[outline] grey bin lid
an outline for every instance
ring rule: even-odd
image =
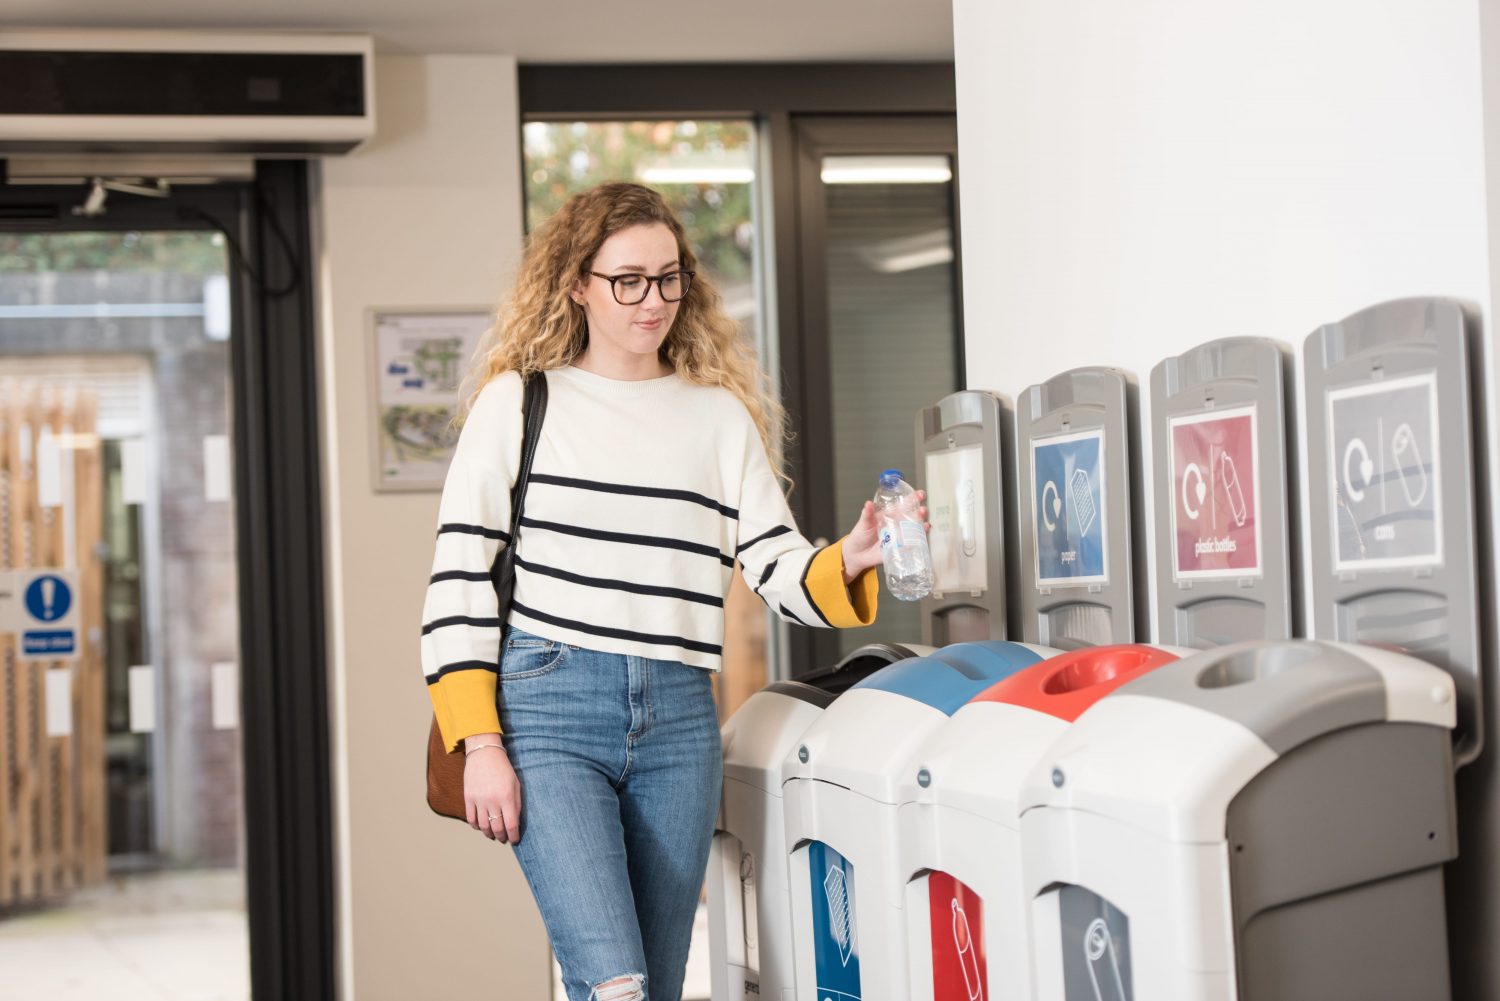
[[[1321,735],[1355,725],[1385,721],[1387,717],[1387,696],[1384,676],[1345,649],[1314,641],[1289,640],[1276,642],[1250,641],[1204,651],[1161,667],[1117,689],[1106,698],[1127,695],[1147,696],[1186,704],[1234,721],[1254,732],[1279,755]]]

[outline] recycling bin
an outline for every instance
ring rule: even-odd
[[[919,749],[905,772],[900,790],[900,866],[907,879],[905,905],[912,1001],[978,1001],[982,998],[1031,998],[1030,955],[1026,937],[1027,899],[1023,891],[1019,799],[1025,778],[1046,751],[1084,710],[1113,690],[1190,652],[1132,644],[1082,649],[1051,657],[998,682],[965,705]]]
[[[1392,650],[1315,641],[1261,641],[1202,652],[1149,672],[1094,703],[1048,750],[1022,787],[1021,839],[1036,992],[1041,1001],[1238,1001],[1436,999],[1449,997],[1442,865],[1456,856],[1451,735],[1455,722],[1454,684],[1447,672]]]
[[[907,984],[903,911],[906,881],[898,866],[898,792],[901,779],[914,752],[966,702],[996,682],[1040,660],[1050,651],[1020,643],[956,643],[929,656],[898,662],[865,679],[829,706],[796,743],[783,768],[785,843],[789,848],[796,997],[826,1001],[905,1001]]]
[[[855,650],[832,667],[816,671],[799,681],[775,682],[750,697],[722,728],[725,769],[721,807],[711,848],[707,879],[712,997],[714,1001],[741,1001],[793,997],[790,918],[781,790],[782,763],[806,729],[848,688],[895,661],[932,651],[928,648],[874,643]]]

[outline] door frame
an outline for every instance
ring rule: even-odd
[[[826,155],[877,155],[932,154],[949,156],[953,174],[950,205],[954,250],[953,275],[955,387],[966,386],[964,350],[956,115],[946,114],[915,115],[798,115],[788,119],[788,160],[780,166],[793,193],[793,215],[777,227],[776,279],[778,294],[783,403],[796,417],[797,437],[787,446],[787,466],[798,486],[792,497],[792,508],[805,537],[836,540],[844,534],[854,513],[834,510],[833,455],[829,303],[826,261],[827,213],[821,166]],[[796,630],[788,638],[789,664],[793,677],[838,660],[839,638],[827,630]]]
[[[333,859],[322,529],[322,501],[308,173],[305,160],[257,161],[253,181],[178,186],[164,200],[111,193],[105,214],[94,219],[73,214],[87,187],[0,184],[0,230],[42,232],[157,230],[219,230],[231,246],[229,265],[232,325],[230,341],[239,611],[245,877],[252,996],[259,999],[335,997]]]

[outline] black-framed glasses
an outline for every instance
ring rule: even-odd
[[[677,270],[657,276],[638,274],[610,275],[589,271],[590,275],[610,282],[614,299],[621,305],[634,305],[644,301],[653,282],[657,284],[662,299],[666,302],[677,302],[686,296],[696,272],[685,270]]]

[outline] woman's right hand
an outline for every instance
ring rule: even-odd
[[[464,785],[466,815],[469,825],[493,840],[514,845],[519,841],[522,804],[520,782],[496,733],[467,737],[465,762]],[[483,744],[495,745],[475,750]]]

